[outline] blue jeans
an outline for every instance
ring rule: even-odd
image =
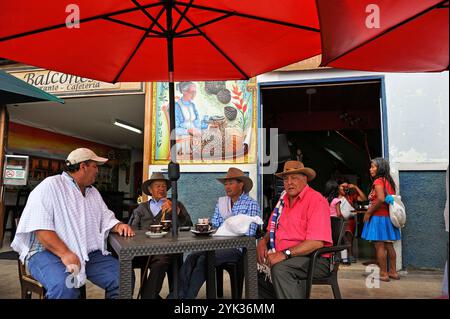
[[[179,274],[179,299],[195,299],[200,289],[206,280],[206,271],[207,267],[206,260],[206,252],[195,252],[188,255],[181,268]],[[227,262],[237,262],[242,254],[239,249],[225,249],[215,251],[215,263],[217,267]],[[167,298],[173,298],[172,292]]]
[[[66,271],[66,267],[62,262],[60,258],[49,251],[47,250],[34,254],[28,262],[28,268],[31,275],[41,283],[47,291],[46,298],[51,299],[77,299],[81,296],[78,288],[67,287],[66,283],[66,279],[70,274]],[[106,291],[106,298],[114,299],[119,297],[119,265],[118,260],[110,255],[103,256],[101,251],[95,251],[88,254],[89,260],[86,264],[86,277],[93,283]]]

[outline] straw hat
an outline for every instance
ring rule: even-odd
[[[233,179],[241,181],[245,184],[244,185],[243,189],[244,193],[249,193],[253,186],[253,183],[251,179],[245,175],[244,174],[241,170],[237,168],[231,167],[228,171],[226,176],[223,178],[218,178],[217,180],[223,184],[228,180]]]
[[[151,175],[150,179],[146,180],[142,185],[142,191],[146,194],[150,196],[151,196],[151,194],[149,190],[149,186],[155,181],[165,181],[167,185],[167,189],[168,191],[171,187],[171,184],[169,180],[165,178],[165,176],[160,172],[155,172]]]
[[[284,166],[283,172],[275,174],[277,177],[281,178],[286,175],[297,174],[303,174],[307,176],[307,178],[308,182],[313,180],[316,176],[316,172],[313,169],[305,167],[303,163],[299,161],[295,161],[293,160],[291,161],[287,161]]]

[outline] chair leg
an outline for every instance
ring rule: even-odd
[[[78,289],[80,289],[80,299],[86,299],[86,285],[84,285]]]
[[[238,277],[237,270],[236,268],[232,268],[232,271],[228,274],[230,275],[230,279],[231,289],[232,299],[238,299]]]
[[[237,287],[237,299],[242,299],[243,290],[244,280],[244,276],[243,272],[238,272]]]
[[[332,283],[332,288],[333,294],[335,299],[342,299],[342,298],[339,287],[338,282],[336,277],[335,281],[334,279]]]
[[[217,297],[219,298],[223,298],[223,270],[217,268],[216,271],[216,281]]]
[[[21,288],[21,298],[24,299],[31,299],[31,292],[30,292],[23,288]]]

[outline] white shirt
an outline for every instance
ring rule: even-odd
[[[48,230],[55,231],[58,236],[67,246],[73,252],[79,257],[81,263],[79,287],[85,283],[85,263],[89,260],[88,255],[91,251],[101,250],[104,255],[109,254],[106,248],[106,240],[110,229],[120,222],[115,217],[113,212],[108,209],[97,189],[90,187],[86,188],[84,197],[76,183],[68,173],[46,178],[31,192],[21,217],[14,240],[10,246],[18,252],[23,262],[30,249],[32,233],[37,230]]]

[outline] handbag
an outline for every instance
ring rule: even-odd
[[[397,228],[402,228],[405,226],[406,222],[406,209],[404,204],[401,199],[401,196],[397,195],[388,195],[393,198],[388,205],[389,205],[389,211],[390,219],[393,225]]]
[[[404,204],[401,199],[401,195],[395,195],[387,194],[386,187],[386,180],[385,182],[385,186],[384,190],[385,194],[385,201],[388,205],[389,209],[389,213],[390,219],[392,223],[395,227],[400,229],[404,227],[406,223],[406,209]]]

